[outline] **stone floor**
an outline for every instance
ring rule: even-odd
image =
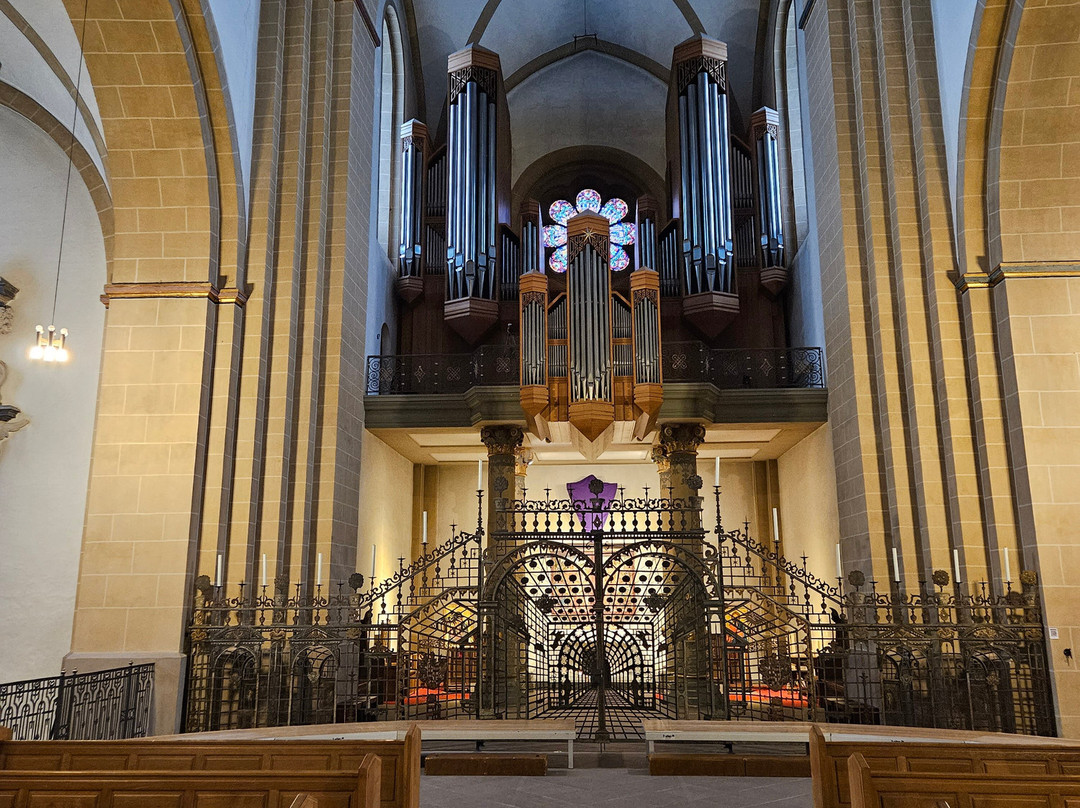
[[[686,806],[709,806],[713,808],[811,808],[811,780],[799,778],[683,777],[649,777],[647,770],[636,768],[575,768],[574,770],[552,769],[546,777],[422,777],[420,808],[566,808],[570,806],[628,806],[634,808],[682,808]]]

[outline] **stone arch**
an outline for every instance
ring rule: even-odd
[[[1017,26],[1024,0],[980,0],[972,29],[960,113],[962,123],[957,156],[956,191],[957,196],[956,213],[958,263],[960,274],[977,273],[990,274],[995,264],[990,244],[995,241],[989,209],[997,205],[989,200],[998,191],[991,167],[991,156],[996,154],[999,145],[1003,93],[1001,89],[1008,76]]]
[[[109,269],[110,283],[206,283],[219,288],[223,270],[234,283],[241,250],[242,203],[238,195],[238,168],[214,45],[200,2],[191,0],[63,0],[76,31],[81,34],[85,60],[98,102],[109,158],[109,179],[115,211],[115,243]],[[238,248],[222,260],[222,244]]]
[[[999,102],[995,107],[994,136],[989,147],[988,195],[992,267],[1002,264],[1036,265],[1080,261],[1080,149],[1075,140],[1080,121],[1080,101],[1074,89],[1080,78],[1080,60],[1063,57],[1063,49],[1080,47],[1080,10],[1075,6],[1026,5],[1015,24],[1008,72],[1003,74]]]

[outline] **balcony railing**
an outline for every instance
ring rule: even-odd
[[[368,356],[366,395],[435,394],[461,394],[475,386],[519,386],[519,358],[517,345],[484,346],[472,353]]]
[[[11,728],[14,740],[110,740],[145,737],[149,730],[153,685],[154,665],[150,663],[94,672],[0,684],[0,725]]]
[[[668,383],[691,382],[710,383],[721,389],[754,389],[825,388],[825,376],[821,348],[807,347],[756,349],[712,349],[698,342],[667,343],[663,347],[663,382]]]
[[[711,384],[721,389],[825,388],[825,376],[821,349],[814,347],[759,349],[712,349],[698,342],[668,343],[662,347],[664,383],[694,382]],[[475,386],[519,386],[519,359],[517,345],[485,346],[470,354],[429,354],[390,356],[369,356],[367,362],[367,395],[460,394]]]

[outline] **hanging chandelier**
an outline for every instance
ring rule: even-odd
[[[67,328],[57,329],[55,325],[56,306],[58,293],[70,194],[76,126],[78,121],[80,92],[84,60],[84,46],[88,5],[89,0],[85,0],[81,24],[82,32],[80,39],[78,71],[73,101],[73,116],[67,153],[68,163],[65,190],[52,309],[50,324],[47,328],[40,324],[35,326],[35,340],[29,351],[30,359],[51,363],[65,363],[69,358],[69,352],[66,345],[69,332]]]

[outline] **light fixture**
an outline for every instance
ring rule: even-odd
[[[47,329],[39,323],[35,328],[35,340],[29,352],[30,359],[50,363],[63,363],[68,360],[69,354],[66,344],[69,332],[67,328],[56,329],[55,322],[56,306],[62,261],[67,215],[70,195],[76,125],[78,121],[80,90],[83,71],[85,34],[89,0],[85,0],[81,25],[78,71],[73,102],[73,116],[67,153],[68,163],[57,264],[51,320]]]

